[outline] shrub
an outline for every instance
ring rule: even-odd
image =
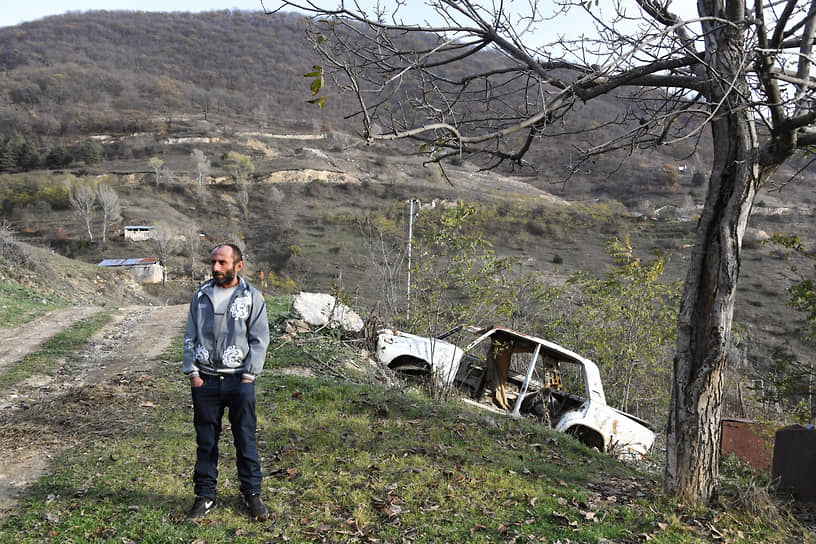
[[[48,268],[44,261],[35,255],[28,246],[18,241],[13,231],[5,225],[0,228],[0,261],[6,263],[5,268],[9,267],[14,268],[18,267],[33,271],[47,272]]]
[[[100,162],[102,157],[101,148],[94,140],[87,138],[79,145],[74,154],[77,160],[83,162],[87,165],[91,165]]]
[[[44,164],[48,169],[62,168],[70,165],[73,161],[73,156],[65,145],[58,145],[58,146],[51,148],[45,158]]]
[[[67,189],[64,184],[59,185],[53,185],[45,188],[37,192],[35,196],[39,199],[48,203],[52,209],[69,209],[70,207],[69,195]]]
[[[288,253],[290,258],[295,257],[302,256],[303,252],[300,246],[293,244],[288,247]]]
[[[267,280],[269,286],[278,291],[284,293],[295,293],[298,291],[298,287],[295,281],[288,276],[281,276],[270,270]]]
[[[544,225],[532,220],[528,220],[525,225],[527,232],[535,236],[543,236],[546,232]]]

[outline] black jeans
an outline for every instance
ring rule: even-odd
[[[215,499],[218,470],[217,465],[219,456],[218,445],[225,408],[227,408],[236,450],[236,461],[241,493],[245,494],[260,494],[262,479],[256,441],[256,423],[254,382],[241,383],[241,374],[220,376],[200,375],[204,381],[203,386],[191,388],[194,411],[194,422],[197,443],[196,460],[193,479],[195,495]]]

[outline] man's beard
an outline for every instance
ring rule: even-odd
[[[234,266],[231,271],[226,271],[221,274],[223,275],[217,276],[214,272],[213,279],[216,284],[220,286],[226,285],[231,283],[235,278],[236,274]]]

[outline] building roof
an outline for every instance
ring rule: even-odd
[[[150,265],[158,263],[158,259],[154,258],[129,258],[127,259],[106,259],[98,263],[99,266],[109,267],[120,266],[131,266]]]

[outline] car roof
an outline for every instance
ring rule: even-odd
[[[562,361],[570,361],[575,363],[595,365],[592,361],[560,345],[542,338],[526,334],[506,327],[496,326],[486,327],[466,326],[465,329],[479,336],[464,348],[464,351],[468,351],[489,338],[499,336],[509,339],[519,339],[534,344],[540,345],[543,353],[557,358]]]

